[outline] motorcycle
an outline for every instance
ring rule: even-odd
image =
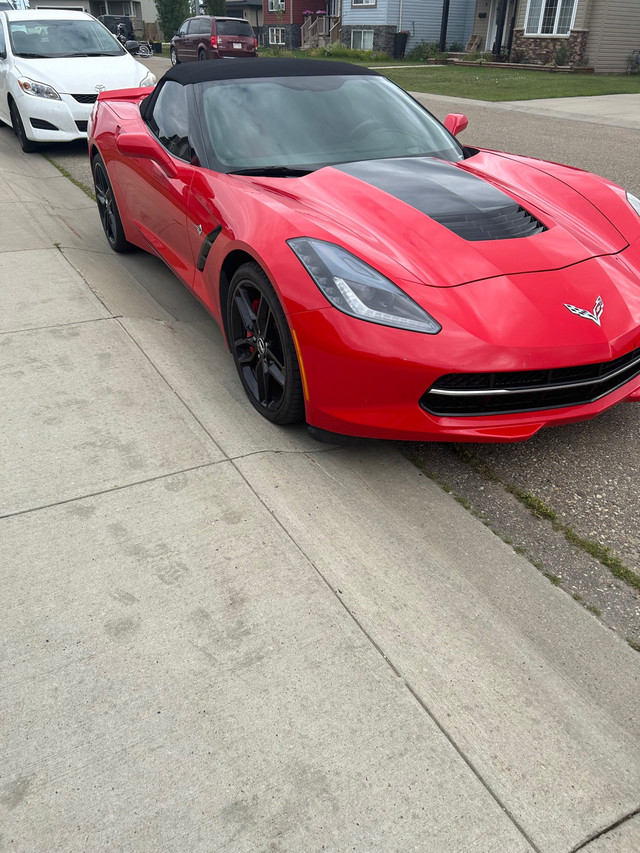
[[[127,38],[124,32],[124,28],[120,29],[121,25],[119,27],[116,37],[130,54],[139,56],[142,58],[147,58],[153,54],[153,45],[149,42],[140,42],[135,39]]]

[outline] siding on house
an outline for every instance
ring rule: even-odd
[[[572,33],[587,32],[585,55],[586,61],[599,73],[622,73],[626,71],[628,58],[632,50],[640,48],[640,0],[579,0]],[[516,29],[523,30],[529,2],[523,2],[519,9]],[[523,45],[528,41],[530,37],[524,37]]]
[[[589,30],[587,45],[588,60],[597,71],[607,73],[624,72],[627,66],[628,58],[632,50],[640,49],[640,0],[601,0],[597,3],[592,1],[590,9],[591,13],[587,20],[585,28]]]
[[[439,41],[443,6],[442,0],[402,0],[378,0],[376,7],[353,7],[350,0],[343,0],[342,21],[344,26],[362,29],[384,26],[397,30],[405,30],[409,32],[408,48],[420,43]],[[471,33],[475,10],[475,0],[450,0],[450,5],[446,41],[448,45],[455,41],[465,45]],[[400,8],[402,4],[402,18],[400,21]]]

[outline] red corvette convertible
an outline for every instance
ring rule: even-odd
[[[624,400],[640,400],[640,200],[604,179],[575,169],[533,159],[461,146],[454,135],[466,126],[465,116],[449,115],[444,126],[400,88],[374,71],[338,62],[284,59],[253,59],[177,66],[165,75],[154,89],[100,93],[89,126],[89,147],[99,213],[109,245],[119,253],[135,246],[158,255],[198,298],[220,324],[249,400],[264,417],[279,425],[304,420],[316,431],[368,437],[420,440],[512,441],[526,439],[542,427],[588,419]]]

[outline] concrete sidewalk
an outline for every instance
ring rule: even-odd
[[[540,99],[517,101],[502,101],[494,102],[421,93],[412,93],[414,97],[428,106],[435,102],[446,104],[447,110],[451,112],[458,110],[463,112],[465,107],[483,107],[491,109],[513,111],[542,116],[631,129],[640,131],[640,94],[627,94],[580,97]]]
[[[640,656],[384,443],[337,449],[311,442],[304,429],[276,429],[260,418],[246,401],[218,329],[160,262],[142,253],[118,257],[108,250],[93,203],[42,157],[23,155],[7,129],[0,130],[0,392],[1,477],[0,481],[1,669],[0,850],[28,853],[192,853],[272,851],[479,853],[636,853],[640,847]]]

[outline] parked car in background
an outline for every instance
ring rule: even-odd
[[[71,141],[85,137],[90,111],[100,91],[151,86],[155,85],[155,76],[133,58],[107,29],[92,16],[82,11],[41,10],[0,11],[0,121],[12,126],[24,152],[36,151],[40,143]]]
[[[243,18],[199,16],[185,20],[171,41],[170,54],[173,66],[182,62],[226,58],[248,58],[257,56],[257,40],[250,23]]]

